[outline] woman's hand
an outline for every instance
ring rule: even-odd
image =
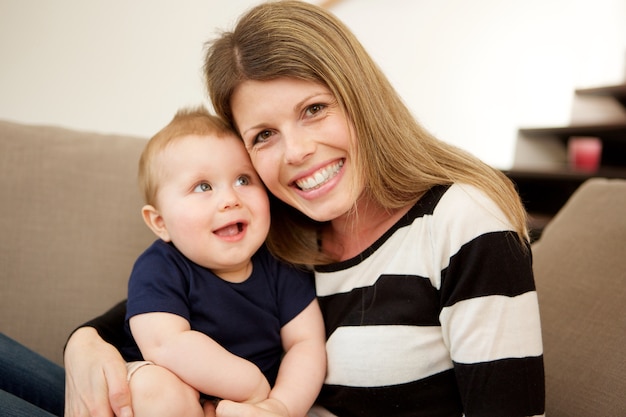
[[[126,377],[127,373],[125,363],[118,350],[103,340],[93,328],[85,327],[77,330],[70,338],[65,349],[64,359],[66,371],[65,404],[65,417],[129,417],[133,415],[129,388]]]

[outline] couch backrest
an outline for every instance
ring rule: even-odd
[[[539,241],[533,245],[534,269],[542,320],[546,382],[546,415],[550,417],[574,417],[626,416],[626,180],[591,179],[582,185],[548,225]]]
[[[0,330],[56,362],[62,362],[62,350],[68,334],[78,325],[102,312],[125,297],[127,280],[134,260],[154,238],[141,219],[140,212],[141,204],[136,179],[137,163],[146,139],[114,135],[102,135],[44,126],[30,126],[0,121]]]

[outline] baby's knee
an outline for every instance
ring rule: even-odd
[[[136,417],[150,416],[169,417],[180,416],[201,417],[203,413],[198,391],[187,384],[170,371],[157,365],[143,366],[134,372],[130,380],[130,386],[133,410]]]

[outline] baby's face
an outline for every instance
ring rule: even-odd
[[[250,274],[250,258],[265,241],[270,226],[269,200],[264,186],[253,167],[243,143],[234,135],[223,137],[189,135],[170,144],[162,151],[158,162],[162,173],[157,199],[158,208],[169,238],[180,251],[192,261],[209,269],[225,280],[241,282]]]

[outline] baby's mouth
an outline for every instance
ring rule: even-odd
[[[316,189],[320,187],[338,174],[344,164],[344,160],[342,159],[337,162],[333,164],[327,166],[317,171],[312,175],[295,181],[295,185],[300,189],[304,191],[308,191],[314,189]]]
[[[240,233],[244,230],[244,224],[240,222],[232,224],[231,224],[225,227],[215,230],[214,233],[215,234],[221,237],[229,237],[234,236]]]

